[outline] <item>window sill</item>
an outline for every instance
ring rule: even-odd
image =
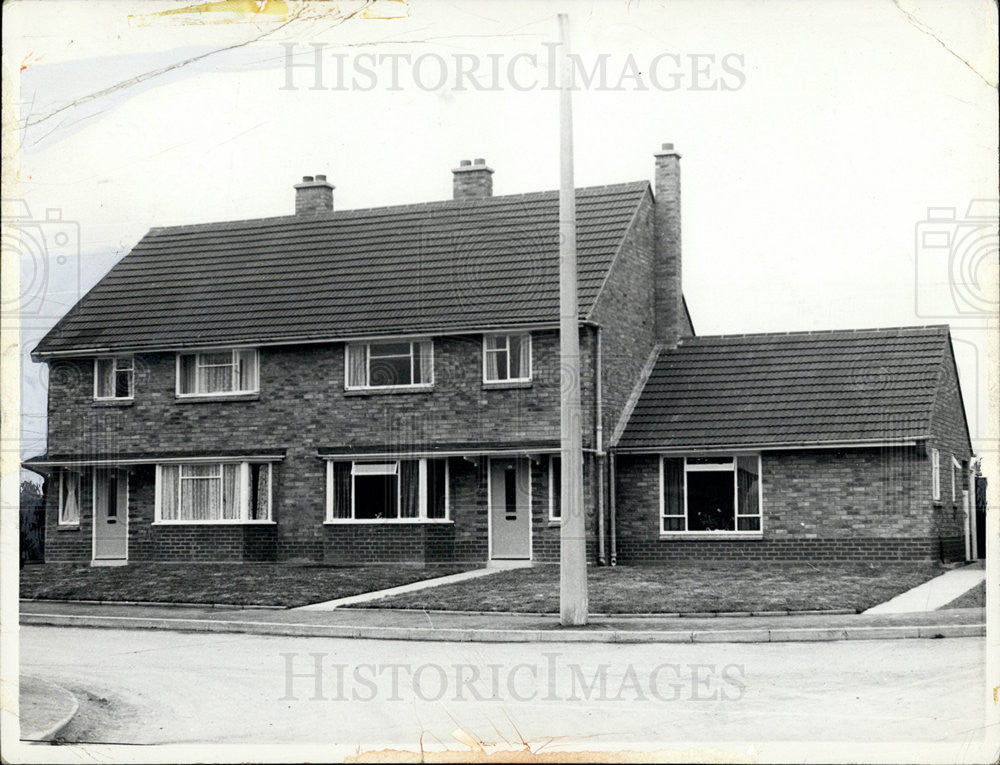
[[[380,388],[372,388],[344,389],[344,396],[351,396],[393,395],[417,393],[431,393],[434,389],[434,385],[421,385],[417,386],[407,386]]]
[[[199,521],[178,520],[162,521],[152,521],[151,526],[261,526],[276,525],[276,522],[272,520],[263,521],[259,520],[248,521],[238,520],[221,520],[215,521],[211,520]]]
[[[243,394],[209,395],[181,396],[175,395],[175,403],[182,404],[187,404],[217,402],[250,402],[259,400],[259,393]]]
[[[79,523],[73,524],[65,523],[67,524],[58,524],[56,528],[56,532],[79,532],[81,528]]]
[[[497,390],[522,389],[531,388],[533,384],[532,380],[515,380],[513,381],[484,381],[482,384],[482,390]]]
[[[451,524],[455,522],[450,519],[432,519],[420,518],[408,519],[347,519],[325,520],[323,525],[434,525]]]
[[[555,519],[549,519],[547,524],[549,528],[556,527],[561,527],[561,520]]]
[[[659,537],[662,540],[682,540],[686,539],[697,540],[710,540],[763,539],[763,532],[758,531],[750,532],[720,531],[716,532],[660,532]]]
[[[92,406],[96,408],[121,407],[128,407],[134,405],[134,398],[128,398],[126,399],[96,399],[92,401]]]

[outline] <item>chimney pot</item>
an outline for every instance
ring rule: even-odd
[[[477,158],[474,162],[467,160],[461,160],[458,167],[453,169],[453,199],[457,201],[465,201],[488,198],[492,196],[492,176],[494,171],[487,166],[484,158]]]
[[[322,174],[318,174],[314,177],[316,181],[325,181],[327,180],[327,176]]]
[[[313,176],[303,176],[302,180],[305,183],[313,182],[314,180]]]

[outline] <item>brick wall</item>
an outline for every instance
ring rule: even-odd
[[[655,341],[653,293],[650,288],[654,278],[653,264],[655,247],[653,199],[647,194],[639,206],[634,223],[624,240],[593,310],[592,317],[601,327],[603,424],[605,444],[614,430],[652,349]]]
[[[908,448],[769,452],[762,456],[763,504],[763,533],[761,539],[711,539],[659,538],[659,470],[657,456],[618,456],[616,470],[618,557],[620,563],[663,562],[680,558],[737,558],[791,560],[925,559],[956,558],[955,534],[941,528],[929,511],[925,482],[930,466],[922,448]]]
[[[329,533],[322,527],[325,516],[325,464],[317,455],[317,447],[349,444],[387,446],[415,442],[538,440],[559,438],[559,393],[558,334],[553,331],[533,333],[533,383],[529,386],[495,388],[483,385],[481,335],[435,338],[435,383],[433,392],[362,394],[344,391],[344,350],[342,344],[270,348],[260,350],[260,394],[246,399],[188,401],[175,398],[175,354],[167,353],[138,354],[135,360],[137,374],[135,400],[131,405],[94,405],[92,359],[54,361],[50,376],[48,449],[51,454],[90,452],[105,454],[211,450],[216,451],[285,449],[286,459],[275,466],[273,494],[277,532],[274,554],[280,559],[325,560],[329,554]],[[485,560],[485,490],[474,496],[456,495],[455,554],[461,560]],[[594,376],[585,371],[594,341],[586,330],[581,335],[585,369],[581,381],[585,403],[594,399]],[[60,557],[60,547],[77,546],[68,541],[72,532],[60,532],[50,548]],[[584,433],[593,433],[593,407],[584,406]],[[471,515],[459,509],[468,502]],[[140,518],[136,527],[149,523]]]

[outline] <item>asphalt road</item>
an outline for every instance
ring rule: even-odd
[[[947,744],[967,753],[983,738],[985,641],[981,638],[766,644],[646,645],[566,644],[464,644],[30,627],[21,627],[22,671],[59,683],[79,696],[82,708],[63,736],[66,741],[153,744],[165,743],[314,744],[332,745],[331,756],[385,747],[463,750],[453,733],[461,728],[491,746],[540,750],[676,747],[684,742],[824,741],[899,744]]]

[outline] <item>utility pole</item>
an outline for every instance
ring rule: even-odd
[[[560,612],[562,626],[586,625],[588,614],[587,576],[587,560],[583,501],[582,454],[582,420],[576,250],[575,192],[573,172],[572,119],[571,106],[572,62],[569,56],[569,22],[567,14],[559,14],[560,45],[560,180],[559,213],[561,410],[561,523],[560,546]]]

